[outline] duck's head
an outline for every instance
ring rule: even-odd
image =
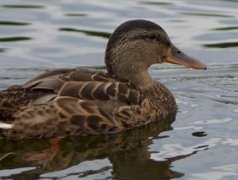
[[[151,78],[148,73],[148,68],[153,64],[162,63],[166,62],[169,63],[182,65],[186,67],[197,69],[206,69],[206,65],[203,63],[187,55],[176,47],[170,40],[168,36],[164,30],[158,25],[152,22],[145,20],[133,20],[125,22],[115,29],[109,40],[107,45],[105,59],[106,65],[108,72],[118,77],[134,81],[143,84],[151,81]]]

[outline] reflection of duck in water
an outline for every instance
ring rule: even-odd
[[[158,137],[160,132],[171,129],[170,125],[174,118],[173,116],[163,121],[152,123],[142,128],[138,128],[127,132],[108,136],[104,135],[83,137],[72,137],[63,139],[60,143],[59,151],[52,160],[46,159],[42,159],[40,155],[43,149],[47,148],[47,141],[45,140],[32,141],[28,140],[11,143],[7,141],[1,141],[0,157],[7,152],[12,152],[15,153],[0,161],[0,169],[10,169],[24,167],[37,167],[37,168],[20,174],[12,175],[5,178],[14,179],[37,179],[40,175],[45,174],[45,177],[51,176],[48,179],[55,179],[65,177],[70,179],[70,177],[88,176],[90,180],[90,175],[103,173],[109,171],[111,175],[116,179],[146,179],[164,179],[168,179],[174,177],[180,177],[184,174],[175,171],[171,169],[172,163],[177,160],[185,158],[187,156],[177,156],[169,158],[163,161],[157,161],[150,159],[151,152],[148,151],[148,146],[152,143],[152,139]],[[110,160],[109,164],[97,164],[97,170],[90,170],[94,167],[89,166],[83,169],[80,163],[91,161],[93,165],[95,160],[104,160]],[[71,167],[79,167],[77,168],[73,172],[71,171]],[[51,172],[50,175],[47,173]]]
[[[119,26],[110,37],[107,47],[105,58],[107,73],[101,72],[96,72],[79,69],[64,69],[56,70],[44,73],[31,80],[22,86],[14,86],[0,93],[0,119],[4,124],[2,123],[1,137],[12,139],[52,137],[71,135],[105,134],[112,133],[142,125],[158,120],[166,119],[169,115],[176,113],[177,109],[176,103],[174,98],[170,91],[161,83],[152,79],[148,72],[148,68],[153,64],[166,62],[178,64],[198,69],[207,69],[204,64],[186,55],[174,46],[171,42],[165,31],[158,25],[152,22],[143,20],[133,20],[124,23]]]

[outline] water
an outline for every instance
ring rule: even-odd
[[[0,179],[113,179],[168,179],[172,178],[189,179],[230,179],[238,179],[238,156],[237,152],[238,144],[238,50],[238,0],[183,0],[149,1],[145,0],[135,1],[114,1],[104,0],[100,1],[92,0],[87,1],[67,0],[56,1],[52,0],[31,1],[15,0],[0,0],[0,89],[5,88],[13,84],[21,84],[33,76],[48,69],[77,66],[98,69],[104,69],[103,55],[108,36],[116,26],[125,20],[139,18],[148,19],[159,23],[167,32],[175,44],[189,54],[202,60],[208,65],[208,71],[198,71],[187,69],[173,65],[156,65],[151,68],[151,73],[153,77],[162,81],[172,91],[176,98],[179,106],[179,111],[175,122],[170,127],[163,124],[153,125],[122,134],[108,137],[72,138],[63,139],[59,151],[54,157],[43,153],[49,146],[49,142],[45,140],[36,141],[31,140],[12,143],[4,141],[0,141]]]

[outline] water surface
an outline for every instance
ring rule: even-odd
[[[0,90],[14,84],[21,84],[35,75],[49,69],[65,67],[86,67],[94,69],[104,69],[104,52],[108,37],[117,25],[126,20],[142,18],[156,22],[164,28],[176,45],[191,55],[203,60],[208,66],[208,71],[197,71],[166,64],[153,66],[150,71],[154,78],[163,82],[174,94],[179,106],[179,110],[175,122],[170,126],[165,123],[155,124],[119,135],[82,138],[66,138],[60,144],[60,148],[56,156],[51,156],[46,150],[49,146],[49,142],[45,140],[37,141],[24,141],[12,143],[4,141],[0,141],[0,179],[121,179],[168,179],[172,178],[189,179],[238,179],[238,130],[238,11],[238,0],[179,0],[160,0],[114,1],[104,0],[100,1],[92,0],[87,1],[67,0],[56,1],[52,0],[31,1],[17,0],[0,0]]]

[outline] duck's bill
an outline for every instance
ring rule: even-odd
[[[167,56],[165,60],[165,62],[175,64],[182,65],[189,68],[200,69],[206,70],[207,68],[207,66],[203,63],[202,62],[191,57],[187,55],[174,46],[173,46],[171,50],[171,51],[170,55]]]

